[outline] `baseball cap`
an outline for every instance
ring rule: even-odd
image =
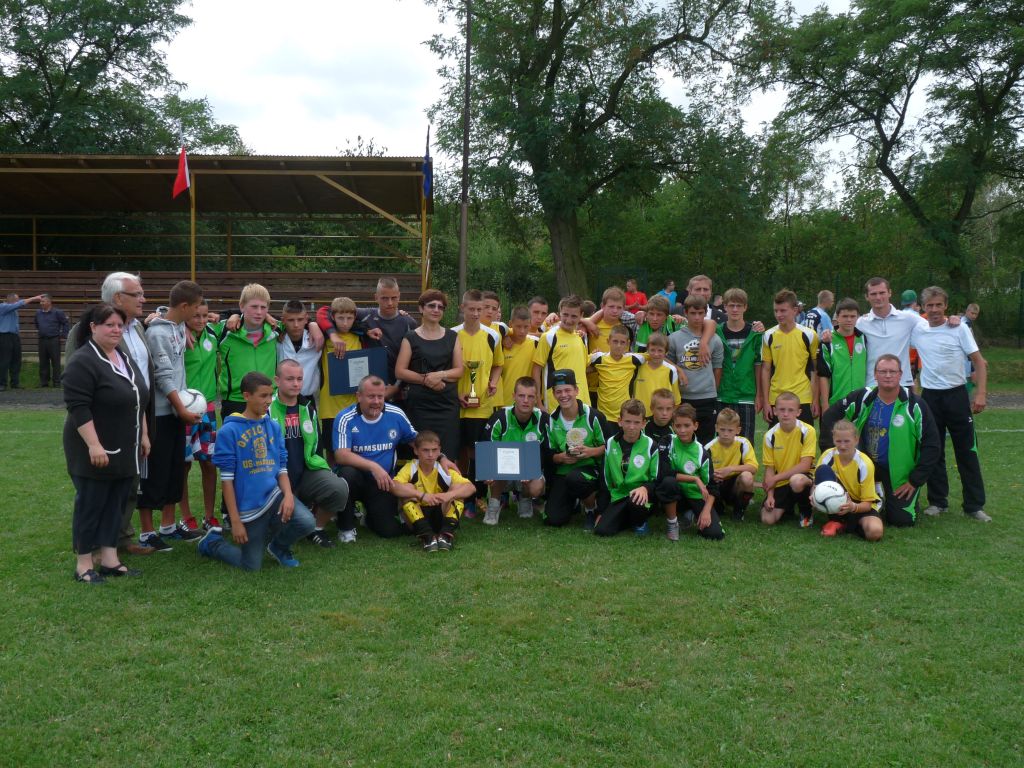
[[[551,386],[567,385],[578,386],[576,379],[575,372],[570,369],[558,369],[553,373],[551,381]]]
[[[904,308],[916,303],[918,298],[917,294],[913,289],[909,289],[902,292],[901,297],[901,307]]]

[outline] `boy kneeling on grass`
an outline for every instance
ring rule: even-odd
[[[259,570],[262,564],[264,543],[267,551],[283,566],[291,568],[299,566],[291,551],[291,545],[314,530],[314,516],[304,507],[296,508],[287,472],[288,453],[281,427],[267,414],[273,399],[273,383],[263,374],[252,370],[241,378],[240,391],[245,400],[245,409],[224,419],[217,442],[213,462],[221,472],[222,494],[231,524],[231,534],[238,547],[224,540],[221,529],[212,527],[198,544],[200,554],[246,570]]]
[[[724,408],[718,414],[716,421],[717,436],[705,446],[710,454],[714,469],[713,477],[719,484],[720,492],[715,507],[720,516],[724,513],[726,503],[733,506],[732,519],[741,522],[754,493],[754,478],[758,469],[758,464],[753,446],[746,437],[739,434],[742,428],[740,415],[732,408]]]
[[[857,449],[858,433],[855,425],[844,418],[834,424],[832,430],[834,447],[826,450],[821,457],[815,472],[815,484],[829,481],[838,482],[847,492],[849,498],[840,506],[838,514],[829,514],[829,520],[822,528],[822,535],[830,537],[846,532],[855,533],[868,541],[877,542],[883,537],[884,527],[881,515],[882,503],[875,481],[874,465],[871,458]]]
[[[698,533],[703,539],[720,540],[725,537],[715,505],[719,492],[710,452],[695,439],[698,425],[696,409],[691,404],[685,403],[675,409],[672,420],[674,434],[662,456],[657,493],[659,499],[664,505],[666,517],[667,537],[670,541],[678,541],[680,526],[677,511],[680,502],[684,505],[687,528],[695,519]]]
[[[405,464],[395,477],[392,492],[401,502],[401,516],[420,540],[424,551],[431,552],[452,550],[454,539],[464,508],[464,501],[474,494],[475,486],[455,469],[445,470],[440,466],[441,446],[439,436],[431,430],[420,431],[412,443],[416,459]]]
[[[813,523],[810,493],[812,482],[810,474],[816,454],[816,433],[814,427],[798,419],[802,407],[798,396],[785,390],[777,396],[774,406],[774,413],[779,422],[765,433],[763,447],[762,462],[765,467],[763,487],[766,492],[766,498],[761,511],[761,521],[767,525],[774,525],[788,512],[799,509],[799,523],[801,527],[810,527]]]
[[[641,400],[629,399],[621,405],[619,413],[620,432],[608,440],[605,447],[604,476],[611,502],[596,518],[594,533],[600,536],[611,536],[630,526],[639,537],[649,533],[648,521],[659,469],[659,452],[656,442],[644,432],[646,409]]]

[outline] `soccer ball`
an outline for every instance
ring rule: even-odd
[[[206,413],[208,407],[207,400],[201,392],[195,389],[186,389],[178,392],[178,396],[186,410],[193,414],[202,415]]]
[[[832,481],[826,481],[815,485],[812,500],[816,508],[821,511],[830,514],[838,514],[840,506],[847,501],[847,494],[845,489],[840,483]]]

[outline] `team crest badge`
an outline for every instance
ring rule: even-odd
[[[305,433],[309,434],[313,434],[313,425],[311,421],[307,420],[303,422],[302,428]]]
[[[684,466],[684,470],[686,474],[693,475],[696,470],[696,464],[692,461],[687,461]]]
[[[397,430],[393,429],[389,429],[388,434],[389,438],[393,440],[397,438]]]
[[[864,345],[860,342],[856,342],[854,346],[855,353],[859,354],[864,352]]]
[[[633,458],[633,463],[635,467],[639,469],[643,467],[644,463],[644,458],[640,455]]]
[[[902,414],[898,414],[893,417],[892,423],[894,427],[901,427],[905,423],[905,419]]]
[[[529,433],[524,436],[524,440],[527,442],[533,442],[538,440],[537,435],[533,433]]]
[[[205,351],[210,352],[213,350],[213,346],[212,341],[208,338],[204,338],[202,344]]]

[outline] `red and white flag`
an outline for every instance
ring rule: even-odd
[[[185,147],[182,146],[179,157],[177,174],[174,183],[172,194],[172,199],[176,198],[179,194],[190,188],[190,177]]]

